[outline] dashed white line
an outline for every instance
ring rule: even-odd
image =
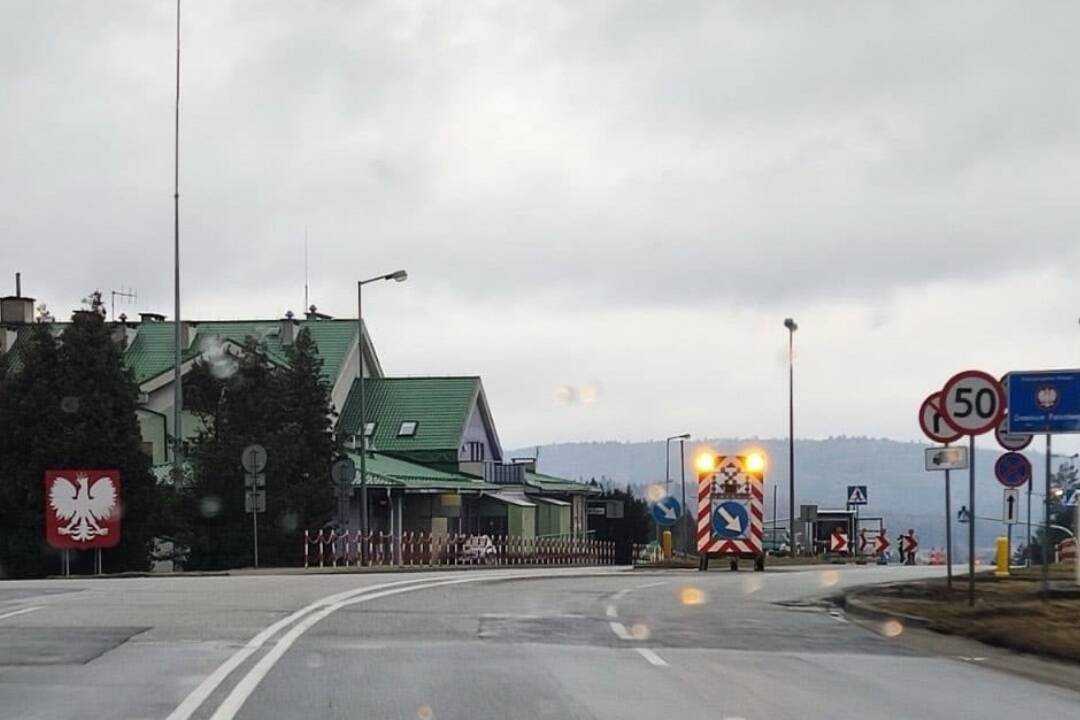
[[[609,625],[616,636],[621,640],[632,640],[634,639],[625,626],[620,622],[610,622]]]
[[[668,666],[668,663],[651,649],[642,647],[635,648],[638,653],[651,664],[655,666],[664,667]]]
[[[34,606],[32,607],[28,607],[2,614],[0,614],[0,620],[1,620],[32,612],[38,610],[42,609],[43,606]]]

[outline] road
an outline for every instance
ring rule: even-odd
[[[1080,695],[947,657],[926,655],[897,639],[869,631],[818,604],[805,601],[850,585],[924,576],[940,569],[856,567],[839,569],[780,569],[759,573],[555,569],[355,575],[309,575],[57,580],[0,583],[0,718],[244,718],[401,718],[405,720],[571,718],[739,718],[769,720],[820,718],[960,718],[1071,717],[1080,705]]]

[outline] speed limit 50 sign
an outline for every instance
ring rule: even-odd
[[[1005,414],[1006,401],[1004,391],[997,379],[987,373],[976,370],[968,370],[954,375],[945,385],[941,393],[941,413],[945,423],[957,432],[966,435],[978,435],[994,429]]]

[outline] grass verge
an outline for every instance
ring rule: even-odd
[[[999,578],[987,573],[976,575],[974,607],[967,604],[967,575],[954,576],[953,591],[949,592],[944,579],[890,585],[857,591],[857,598],[874,608],[885,612],[915,616],[924,620],[927,628],[941,633],[969,637],[991,645],[1080,663],[1080,591],[1054,594],[1044,600],[1040,594],[1040,572],[1038,568],[1017,570],[1009,577]],[[1051,567],[1051,579],[1056,587],[1065,588],[1074,577],[1074,566],[1070,563]]]

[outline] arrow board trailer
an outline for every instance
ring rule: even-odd
[[[747,470],[746,455],[717,455],[711,471],[699,473],[697,542],[700,570],[707,570],[709,558],[728,557],[732,570],[738,570],[738,559],[753,559],[755,571],[763,571],[765,563],[763,517],[764,481],[763,472]]]

